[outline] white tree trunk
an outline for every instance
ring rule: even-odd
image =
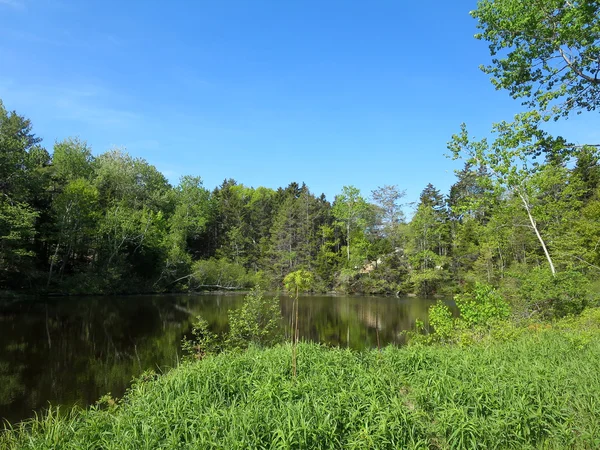
[[[527,200],[522,193],[518,194],[522,201],[533,229],[542,247],[550,267],[553,276],[556,276],[556,271],[553,262],[542,237],[538,230],[536,222],[531,213],[530,206]]]

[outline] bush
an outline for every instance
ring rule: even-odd
[[[460,316],[467,327],[480,326],[486,326],[495,321],[508,319],[511,313],[509,305],[499,293],[490,285],[480,283],[476,283],[474,288],[469,292],[459,294],[454,297],[456,304],[460,311]]]
[[[588,305],[591,293],[589,280],[579,272],[570,271],[557,273],[554,277],[549,270],[542,269],[534,269],[524,275],[518,275],[519,282],[518,295],[522,299],[527,315],[538,314],[545,318],[559,318],[571,314],[579,314]]]
[[[257,286],[250,293],[246,295],[243,305],[238,309],[229,312],[229,321],[230,329],[225,343],[226,349],[239,348],[243,349],[248,347],[251,343],[263,347],[274,345],[283,341],[282,318],[278,297],[265,298],[261,289]]]
[[[453,333],[455,325],[451,310],[442,301],[438,301],[437,303],[429,308],[429,323],[434,329],[435,336],[443,341],[449,339]]]
[[[192,327],[192,339],[182,339],[182,350],[187,359],[203,359],[206,355],[218,353],[225,350],[246,349],[251,344],[263,347],[272,346],[283,341],[282,319],[278,297],[269,299],[264,297],[263,293],[257,285],[251,292],[247,294],[241,308],[229,311],[229,332],[224,336],[220,337],[211,331],[208,322],[199,315]]]
[[[197,316],[196,321],[192,326],[192,339],[183,338],[182,343],[182,350],[186,358],[203,359],[206,355],[211,354],[218,353],[220,346],[218,340],[218,336],[210,330],[208,322],[200,316]]]
[[[229,288],[248,288],[254,285],[257,280],[253,274],[249,274],[242,265],[223,259],[210,258],[212,259],[196,261],[193,265],[193,276],[190,284],[200,287]]]
[[[455,301],[460,312],[460,317],[454,319],[448,306],[439,300],[434,306],[429,308],[429,323],[433,328],[433,332],[429,336],[423,337],[412,336],[415,343],[446,342],[457,342],[463,344],[469,344],[480,339],[491,332],[492,328],[502,328],[511,313],[509,305],[493,287],[485,284],[477,283],[471,291],[455,296]]]

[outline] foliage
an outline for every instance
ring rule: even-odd
[[[508,325],[507,320],[511,314],[510,306],[493,286],[477,283],[471,289],[464,293],[458,294],[454,297],[459,313],[459,317],[453,317],[452,312],[446,304],[440,301],[429,309],[429,323],[433,328],[429,335],[424,336],[413,333],[412,338],[413,343],[456,342],[464,344],[469,344],[489,334],[492,330],[496,331]]]
[[[282,341],[283,337],[282,328],[282,318],[278,297],[269,298],[265,298],[264,294],[261,289],[257,286],[246,296],[244,302],[240,308],[229,312],[229,323],[230,329],[225,340],[225,349],[244,349],[253,344],[263,347],[270,346]]]
[[[208,322],[201,316],[197,316],[196,319],[192,326],[192,334],[193,338],[189,339],[184,337],[181,344],[182,351],[186,357],[200,360],[210,354],[214,354],[219,352],[220,348],[217,335],[210,330]]]
[[[366,253],[362,244],[364,241],[364,233],[369,217],[369,208],[367,202],[362,196],[359,189],[353,186],[344,186],[341,194],[336,196],[332,209],[332,213],[336,220],[337,224],[345,230],[347,268],[356,268],[362,266],[366,259]]]
[[[254,348],[242,353],[227,353],[182,365],[162,376],[135,383],[124,399],[111,408],[77,409],[60,414],[54,409],[34,420],[15,426],[0,435],[0,447],[8,449],[83,448],[110,448],[129,449],[169,447],[198,448],[368,448],[393,449],[536,448],[575,449],[596,448],[600,445],[598,425],[600,382],[597,375],[597,355],[600,350],[598,311],[550,327],[528,328],[513,339],[464,347],[442,346],[395,348],[357,353],[342,349],[331,349],[312,344],[300,344],[303,357],[299,363],[297,380],[289,377],[290,345],[261,350]]]
[[[314,278],[311,272],[304,269],[300,269],[286,275],[283,282],[286,290],[291,293],[297,297],[300,292],[305,292],[311,289]]]
[[[453,334],[455,323],[451,312],[447,305],[440,301],[439,301],[433,306],[429,308],[429,323],[434,329],[436,337],[443,341],[449,339]]]
[[[479,326],[486,326],[497,320],[505,320],[509,318],[511,313],[510,306],[504,299],[496,289],[489,285],[480,283],[476,283],[472,289],[462,294],[459,294],[454,297],[456,304],[460,312],[460,318],[468,327]]]
[[[293,182],[279,189],[251,188],[228,178],[211,193],[197,176],[183,176],[177,186],[170,186],[165,177],[152,165],[117,148],[95,156],[86,142],[72,137],[56,143],[52,156],[41,146],[28,119],[0,107],[0,290],[14,289],[54,293],[106,293],[248,288],[258,283],[266,287],[279,288],[287,274],[303,269],[313,274],[312,291],[361,292],[392,295],[402,293],[451,295],[476,282],[505,286],[518,283],[513,274],[524,274],[546,262],[556,274],[576,272],[589,279],[600,270],[600,230],[597,219],[600,209],[600,167],[597,149],[593,146],[573,147],[560,137],[553,137],[543,130],[544,112],[530,111],[494,126],[495,135],[491,141],[472,139],[464,127],[449,145],[454,157],[464,159],[464,166],[447,196],[429,183],[422,191],[412,219],[405,224],[400,203],[404,193],[398,186],[385,185],[372,192],[372,204],[353,186],[345,186],[332,204],[323,196],[315,196],[306,185]],[[526,292],[521,298],[525,314],[542,307],[541,314],[551,316],[580,311],[585,302],[579,294],[556,294],[557,300],[539,299]],[[520,304],[513,293],[513,305]]]
[[[228,261],[222,258],[220,259],[212,258],[207,260],[201,260],[194,263],[192,267],[192,275],[190,287],[194,288],[196,286],[203,287],[226,288],[235,288],[240,289],[252,286],[256,281],[256,277],[248,272],[244,267],[237,263]]]
[[[534,108],[551,109],[555,116],[567,115],[574,110],[594,110],[600,102],[600,81],[598,74],[600,35],[600,4],[596,1],[582,1],[544,0],[536,2],[535,7],[518,0],[478,0],[477,9],[470,14],[478,21],[478,27],[481,31],[475,38],[487,41],[493,58],[491,65],[482,67],[483,71],[492,75],[492,81],[497,89],[507,89],[513,98],[523,98],[526,105]],[[560,99],[564,100],[559,105],[555,101]]]
[[[548,318],[561,317],[571,314],[579,314],[587,306],[590,299],[590,284],[588,279],[580,273],[572,271],[558,273],[555,278],[546,270],[538,268],[532,270],[525,274],[514,274],[520,282],[517,296],[523,303],[524,311],[527,315],[538,314]]]
[[[281,342],[283,338],[282,317],[278,297],[265,298],[261,289],[257,286],[246,295],[242,304],[239,308],[230,310],[228,314],[229,329],[227,333],[220,335],[211,330],[208,321],[201,316],[197,316],[195,321],[192,325],[192,338],[184,337],[181,344],[182,350],[187,359],[203,359],[209,355],[213,355],[225,351],[245,349],[252,345],[262,347],[269,347]]]

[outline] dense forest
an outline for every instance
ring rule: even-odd
[[[347,185],[332,200],[312,192],[305,184],[293,183],[281,188],[250,187],[228,178],[211,192],[197,175],[183,176],[175,187],[150,163],[118,149],[96,155],[83,139],[69,138],[45,149],[27,118],[0,105],[0,294],[27,293],[54,294],[185,292],[212,289],[253,289],[216,332],[200,315],[182,345],[186,355],[178,367],[164,375],[144,371],[121,400],[105,394],[92,408],[63,412],[56,408],[0,433],[0,448],[292,448],[579,449],[600,448],[598,356],[600,345],[600,143],[572,144],[572,137],[550,135],[547,124],[581,113],[595,114],[600,106],[600,1],[542,0],[534,4],[513,0],[479,0],[472,14],[479,32],[474,37],[488,44],[491,62],[482,68],[498,90],[503,90],[525,107],[510,120],[492,124],[489,135],[475,139],[464,123],[440,153],[459,162],[455,183],[445,193],[428,183],[413,204],[399,185],[384,185],[369,193]],[[378,348],[360,352],[299,342],[299,321],[321,330],[313,315],[298,313],[299,295],[305,291],[454,297],[455,311],[442,299],[428,309],[427,323],[418,319],[399,335],[395,326],[380,327],[379,316],[401,317],[397,310],[370,311],[361,327],[374,329]],[[166,327],[170,315],[192,316],[189,303],[175,304],[171,311],[160,301],[140,324],[157,324],[168,332],[142,349],[126,370],[171,344],[182,326]],[[121,324],[123,342],[133,343],[127,317],[139,318],[141,309],[127,301],[121,312],[101,300],[96,306]],[[288,333],[284,342],[279,298],[267,299],[260,289],[284,289],[293,296]],[[27,322],[51,342],[47,300]],[[106,379],[105,372],[121,373],[97,357],[83,372]],[[407,339],[408,346],[381,348],[379,329]],[[86,326],[71,328],[87,338],[99,315],[85,311]],[[6,399],[24,388],[6,376]],[[346,306],[347,343],[350,339],[350,317],[356,310]],[[27,345],[20,341],[10,351],[23,352]],[[119,353],[111,341],[105,354]],[[69,347],[54,344],[63,356]],[[35,346],[37,360],[45,346]],[[105,320],[102,333],[109,338]],[[202,305],[202,315],[212,311]]]
[[[323,195],[316,195],[304,184],[293,183],[278,189],[248,187],[229,178],[210,192],[198,176],[183,176],[177,186],[171,186],[163,174],[148,162],[116,149],[95,156],[86,142],[74,137],[55,143],[50,153],[35,134],[32,122],[0,105],[0,290],[51,293],[118,293],[183,291],[216,288],[247,288],[257,283],[277,289],[287,273],[304,267],[315,275],[315,290],[388,294],[451,294],[476,281],[496,284],[526,300],[531,307],[547,299],[549,290],[558,289],[555,297],[561,297],[565,285],[572,296],[600,271],[600,163],[596,146],[572,146],[563,138],[549,136],[537,126],[538,116],[531,112],[517,117],[515,122],[495,125],[493,142],[471,140],[465,126],[449,143],[450,154],[465,162],[449,192],[444,194],[429,183],[422,191],[409,222],[403,216],[404,193],[399,186],[383,186],[367,194],[352,186],[344,186],[332,202]]]
[[[455,182],[446,194],[428,183],[412,206],[414,213],[408,221],[402,212],[407,204],[401,185],[385,185],[369,193],[345,185],[332,201],[295,182],[277,189],[246,186],[230,178],[210,192],[197,175],[183,176],[175,187],[152,164],[118,149],[95,155],[85,141],[73,137],[56,143],[50,151],[42,146],[29,119],[0,105],[0,291],[48,293],[111,293],[166,292],[248,288],[258,283],[267,288],[280,288],[285,275],[302,268],[312,273],[312,290],[382,294],[452,295],[479,281],[501,287],[504,295],[525,306],[525,311],[551,311],[562,314],[583,309],[587,291],[600,272],[600,144],[573,145],[567,137],[549,135],[544,124],[583,112],[594,114],[600,102],[597,5],[543,2],[534,11],[519,2],[481,0],[472,14],[480,32],[474,36],[488,44],[492,63],[482,67],[498,90],[504,90],[527,107],[510,121],[493,124],[489,137],[476,141],[464,126],[448,141],[447,155],[462,162]]]

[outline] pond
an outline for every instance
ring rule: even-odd
[[[180,345],[183,335],[189,335],[194,318],[200,313],[217,333],[227,330],[227,311],[241,305],[243,294],[207,295],[176,295],[109,297],[71,297],[31,300],[0,300],[0,418],[14,423],[52,405],[91,405],[107,392],[118,397],[124,393],[132,378],[149,369],[164,371],[177,365],[181,356]],[[299,298],[299,331],[302,339],[330,345],[362,349],[392,344],[403,344],[402,331],[413,328],[416,318],[426,322],[428,307],[436,301],[431,299],[346,296],[309,296]],[[280,302],[285,322],[289,324],[292,307],[292,299],[281,295]]]

